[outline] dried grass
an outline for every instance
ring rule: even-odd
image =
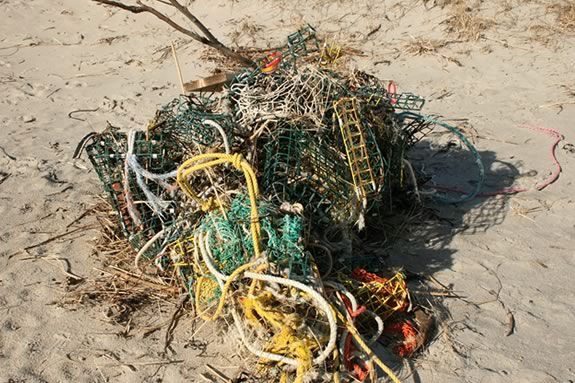
[[[575,105],[575,85],[564,85],[566,84],[560,86],[563,88],[567,99],[552,102],[544,104],[539,106],[541,108],[548,108],[553,107],[558,108],[558,114],[563,110],[564,105]]]
[[[531,25],[528,29],[531,35],[529,39],[540,44],[544,46],[551,46],[556,44],[555,29],[545,24],[537,24],[535,25]]]
[[[463,66],[460,61],[452,57],[443,54],[439,52],[440,49],[459,41],[449,40],[429,39],[422,37],[411,37],[410,41],[405,44],[404,49],[406,52],[412,55],[434,55],[441,58],[454,63],[459,66]]]
[[[105,306],[105,316],[112,322],[124,326],[130,327],[133,323],[134,314],[146,316],[143,308],[151,306],[155,307],[168,304],[172,306],[178,297],[178,289],[154,280],[140,273],[131,270],[135,254],[128,241],[121,235],[116,214],[112,208],[104,199],[100,199],[98,203],[92,208],[101,227],[100,234],[94,245],[97,255],[103,257],[103,264],[102,269],[96,269],[98,275],[87,279],[82,283],[72,286],[61,302],[68,305],[83,304],[96,304]]]
[[[454,35],[459,39],[465,41],[477,41],[481,39],[484,33],[493,23],[493,22],[479,16],[478,12],[469,7],[465,1],[455,1],[452,6],[451,15],[443,22],[446,26],[446,30],[449,34]]]
[[[571,1],[541,0],[537,2],[541,8],[542,17],[537,24],[531,25],[527,28],[530,33],[530,40],[545,46],[558,49],[567,37],[572,37],[575,32],[575,2]]]
[[[575,32],[575,2],[571,1],[561,4],[552,4],[547,7],[549,11],[555,14],[556,18],[556,27],[563,31],[568,33]]]
[[[411,39],[405,46],[405,51],[413,55],[420,55],[433,54],[437,53],[439,49],[444,47],[450,43],[445,40],[433,39],[429,39],[422,37],[411,37]]]
[[[252,46],[257,46],[259,41],[258,34],[263,30],[263,26],[256,23],[251,17],[247,16],[238,22],[238,27],[234,31],[229,34],[233,46],[240,47],[240,42],[245,42],[246,39],[249,38]]]

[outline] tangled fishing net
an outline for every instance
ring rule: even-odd
[[[395,86],[360,71],[337,70],[333,64],[341,53],[335,45],[320,46],[313,29],[308,27],[289,36],[286,49],[263,58],[257,68],[246,69],[237,74],[221,94],[181,96],[159,109],[144,131],[123,132],[111,126],[103,132],[87,136],[82,142],[117,216],[120,227],[136,252],[134,267],[148,274],[151,267],[168,283],[178,286],[193,299],[196,313],[206,320],[228,317],[247,350],[260,359],[260,368],[270,381],[362,381],[381,370],[397,383],[397,377],[371,350],[395,328],[400,343],[392,345],[399,356],[409,356],[420,344],[412,343],[419,330],[413,318],[413,305],[403,272],[374,273],[363,268],[371,262],[354,246],[355,235],[371,225],[369,218],[390,207],[395,199],[408,199],[414,203],[419,199],[418,178],[405,155],[427,132],[439,126],[459,132],[454,128],[419,113],[425,100],[411,93],[398,94]]]

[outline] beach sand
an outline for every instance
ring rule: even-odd
[[[469,5],[482,21],[457,19],[457,6],[411,1],[268,1],[244,0],[204,2],[191,1],[191,9],[225,44],[264,47],[282,44],[287,35],[308,22],[320,32],[354,51],[345,58],[349,65],[397,83],[400,91],[410,91],[427,98],[425,112],[464,121],[470,132],[487,168],[486,191],[521,185],[532,190],[516,195],[482,198],[458,205],[431,205],[441,219],[430,227],[420,227],[401,237],[390,250],[389,264],[432,276],[466,299],[447,298],[441,302],[449,314],[440,320],[437,334],[422,355],[398,368],[404,382],[535,382],[575,382],[575,206],[573,190],[575,160],[573,124],[575,120],[575,42],[573,30],[559,23],[551,1],[476,1]],[[189,314],[181,317],[170,350],[164,351],[165,327],[146,335],[144,330],[169,321],[176,307],[174,302],[151,305],[122,325],[111,320],[113,307],[103,304],[71,304],[64,296],[75,280],[66,272],[88,279],[98,276],[105,260],[94,251],[94,241],[100,233],[94,216],[81,217],[97,200],[102,188],[87,159],[72,160],[75,146],[86,133],[103,130],[108,122],[123,128],[144,128],[156,109],[178,95],[179,87],[175,67],[167,48],[175,41],[185,80],[205,77],[218,68],[218,54],[174,31],[151,15],[134,15],[85,0],[0,0],[0,218],[0,382],[198,382],[207,362],[232,376],[246,364],[237,340],[211,324],[199,329]],[[532,189],[552,172],[551,137],[520,127],[521,123],[554,128],[566,136],[555,151],[563,170],[558,180],[541,192]],[[447,174],[445,181],[458,186],[458,174]],[[76,231],[42,245],[43,241],[72,230]]]

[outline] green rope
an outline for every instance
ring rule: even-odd
[[[403,112],[398,115],[401,121],[402,120],[409,117],[422,122],[438,125],[448,130],[456,136],[467,148],[473,156],[478,170],[478,178],[473,191],[467,194],[464,194],[456,198],[449,198],[436,194],[435,199],[443,203],[447,203],[451,204],[460,203],[473,199],[481,190],[483,186],[485,178],[485,169],[480,155],[475,147],[457,127],[448,124],[433,117],[414,113],[412,112]]]

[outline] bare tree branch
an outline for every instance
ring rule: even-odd
[[[219,42],[217,38],[192,14],[187,7],[183,6],[176,0],[169,0],[171,4],[189,19],[196,27],[200,29],[203,34],[210,40],[215,42]]]
[[[124,4],[117,1],[111,0],[92,0],[95,1],[95,2],[113,6],[129,11],[133,13],[139,13],[146,12],[146,11],[143,7],[137,6],[133,6]]]
[[[178,31],[204,44],[216,49],[226,56],[240,62],[245,65],[253,66],[255,64],[252,61],[224,45],[189,11],[189,9],[181,4],[176,0],[169,0],[169,4],[163,0],[156,0],[162,3],[173,6],[188,19],[202,32],[203,36],[195,32],[180,25],[164,14],[156,9],[145,4],[141,0],[137,0],[135,5],[129,5],[119,1],[113,0],[91,0],[97,3],[113,6],[136,14],[147,12],[152,14]]]

